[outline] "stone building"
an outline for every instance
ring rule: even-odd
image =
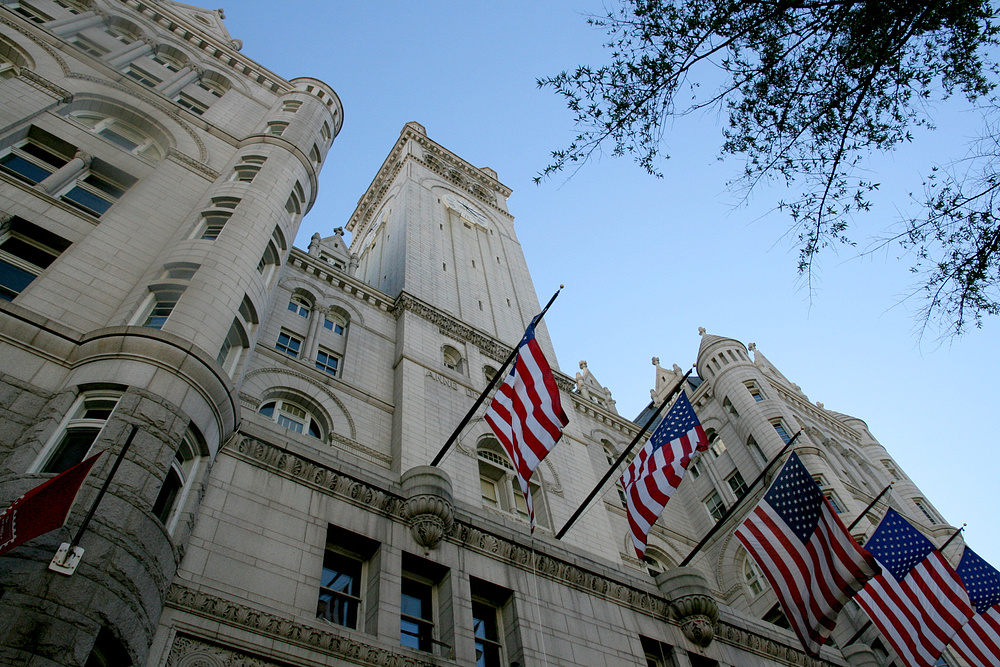
[[[898,482],[886,499],[940,544],[953,532],[858,419],[815,405],[750,345],[704,333],[687,393],[712,439],[651,534],[647,562],[634,558],[621,499],[613,482],[562,540],[553,537],[684,373],[656,365],[651,407],[634,421],[618,414],[611,393],[582,362],[574,377],[560,371],[543,322],[537,337],[554,370],[570,422],[562,440],[531,480],[539,528],[531,535],[511,467],[479,411],[437,469],[427,465],[498,370],[540,305],[505,202],[511,193],[491,168],[477,168],[430,139],[422,125],[408,123],[345,226],[301,250],[290,245],[317,195],[317,176],[340,129],[344,112],[333,88],[313,78],[283,79],[242,55],[221,14],[166,0],[3,0],[0,14],[0,506],[98,450],[103,452],[66,525],[0,557],[0,664],[41,666],[414,665],[886,666],[892,659],[871,629],[847,646],[866,619],[849,607],[821,661],[809,660],[786,628],[766,581],[731,536],[738,519],[707,543],[688,569],[676,567],[799,428],[798,453],[849,523],[891,479]],[[74,535],[134,425],[136,436],[82,540],[83,556],[71,575],[49,569],[57,548]],[[859,539],[875,529],[878,507],[854,529]]]

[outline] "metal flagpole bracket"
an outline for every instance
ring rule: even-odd
[[[70,543],[62,543],[48,566],[50,570],[69,576],[74,574],[83,556],[85,549],[79,546],[71,547]]]

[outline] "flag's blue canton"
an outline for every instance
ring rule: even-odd
[[[808,542],[814,533],[819,520],[819,508],[824,498],[821,490],[799,459],[794,451],[773,484],[763,498],[804,544]]]
[[[864,546],[896,580],[900,581],[935,548],[931,542],[893,509],[889,509],[878,528]]]
[[[685,393],[681,392],[674,405],[664,418],[651,437],[652,446],[654,451],[687,433],[699,423],[698,419]]]
[[[957,571],[978,613],[984,613],[991,607],[1000,603],[1000,572],[967,547],[966,547]]]

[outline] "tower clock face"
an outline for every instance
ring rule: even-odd
[[[472,222],[485,226],[489,220],[486,215],[476,208],[462,200],[450,194],[442,198],[447,207],[453,210],[464,218]]]

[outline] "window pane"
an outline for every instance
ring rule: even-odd
[[[21,157],[14,154],[10,154],[0,161],[0,166],[6,171],[10,172],[33,184],[39,183],[50,175],[52,171],[47,170]]]
[[[99,429],[75,429],[66,433],[53,455],[44,467],[41,472],[46,473],[60,473],[81,462],[99,433]]]
[[[113,202],[107,200],[77,185],[63,196],[62,198],[70,203],[74,204],[88,212],[94,213],[99,216],[108,210],[111,206]]]
[[[176,471],[172,469],[169,471],[152,509],[153,514],[165,525],[173,509],[175,501],[182,486],[182,482]]]
[[[327,551],[324,560],[317,616],[339,625],[356,628],[360,596],[361,563],[353,558],[331,551]]]
[[[303,433],[304,428],[304,424],[293,420],[284,414],[280,414],[277,419],[278,424],[298,433]]]
[[[26,287],[29,285],[36,276],[31,273],[0,259],[0,299],[10,301]]]

